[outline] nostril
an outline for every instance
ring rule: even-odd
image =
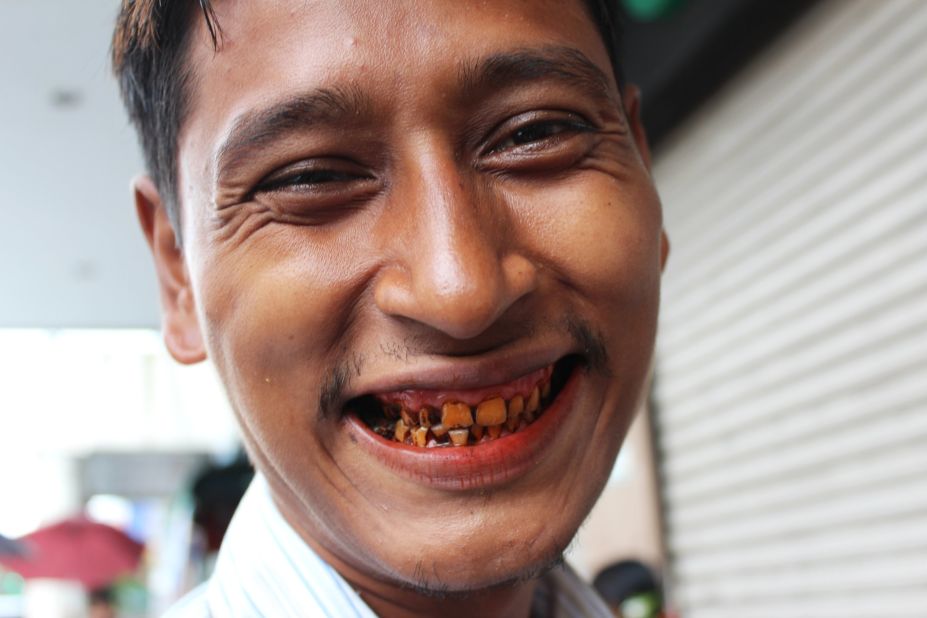
[[[484,269],[465,278],[458,277],[442,278],[421,269],[415,272],[396,269],[383,273],[375,284],[374,299],[378,308],[387,315],[410,319],[440,331],[456,339],[468,339],[478,336],[490,327],[522,294],[506,282],[498,263],[491,269]]]

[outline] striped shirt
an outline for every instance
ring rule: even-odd
[[[165,618],[247,618],[262,617],[285,618],[377,618],[375,614],[350,585],[312,550],[283,518],[273,501],[266,480],[258,474],[240,503],[223,542],[212,577],[185,597],[168,611]],[[581,581],[569,567],[563,566],[546,575],[539,589],[547,598],[544,605],[551,608],[550,618],[610,618],[612,614],[592,589]]]

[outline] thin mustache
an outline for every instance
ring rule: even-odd
[[[336,361],[324,377],[321,384],[318,408],[322,417],[326,419],[336,418],[340,412],[339,408],[344,398],[344,394],[353,380],[362,376],[366,357],[355,353],[349,360],[346,356]],[[588,370],[608,377],[610,363],[608,351],[604,341],[604,337],[587,322],[576,316],[567,316],[552,325],[556,328],[565,330],[582,351]],[[401,358],[407,361],[424,353],[419,346],[413,347],[407,342],[401,344],[382,346],[380,352],[394,358]],[[527,332],[534,332],[541,329],[529,327]]]

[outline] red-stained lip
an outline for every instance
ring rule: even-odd
[[[398,475],[417,483],[445,490],[462,491],[487,488],[504,484],[527,473],[541,461],[550,448],[550,443],[565,432],[551,431],[560,424],[573,408],[583,372],[576,366],[560,391],[541,417],[520,431],[504,437],[470,446],[425,448],[411,446],[382,438],[369,429],[355,414],[348,414],[345,425],[352,441],[368,452],[373,459]]]

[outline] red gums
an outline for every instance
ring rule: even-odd
[[[410,389],[396,392],[378,393],[374,396],[383,404],[400,404],[408,410],[415,411],[427,406],[438,410],[446,401],[464,403],[471,406],[475,406],[488,399],[495,397],[501,397],[507,401],[518,394],[527,398],[535,387],[550,379],[554,368],[552,364],[505,384],[476,389],[460,390],[445,389],[439,390],[428,390]]]

